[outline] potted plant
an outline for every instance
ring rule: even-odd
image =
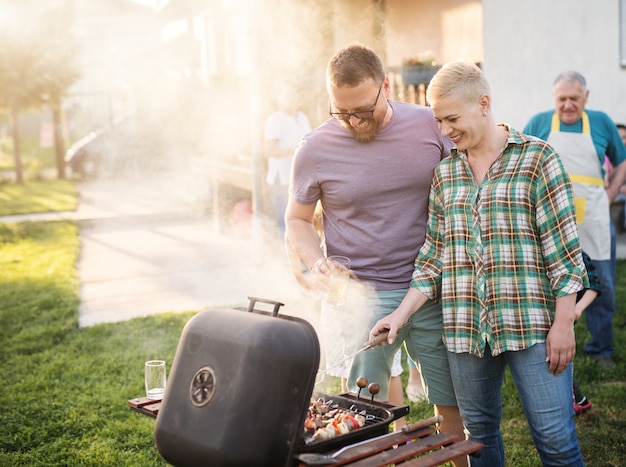
[[[428,84],[429,82],[440,67],[438,66],[433,54],[430,50],[415,57],[407,58],[403,59],[402,64],[402,80],[404,85]]]

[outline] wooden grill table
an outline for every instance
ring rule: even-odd
[[[461,440],[456,436],[443,433],[437,433],[434,424],[438,421],[435,417],[410,424],[408,427],[423,426],[408,432],[399,431],[367,440],[325,453],[319,453],[323,455],[334,456],[328,464],[309,462],[304,462],[298,459],[293,460],[296,467],[306,467],[314,465],[343,466],[352,467],[382,467],[394,464],[404,467],[432,467],[442,465],[459,456],[474,454],[482,448],[482,444],[469,440]],[[128,400],[130,408],[139,413],[153,418],[157,417],[161,404],[161,400],[153,400],[144,397]],[[389,406],[387,402],[378,402],[382,406]],[[355,394],[341,395],[356,398]],[[312,453],[311,456],[320,456]]]

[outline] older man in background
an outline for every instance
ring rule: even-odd
[[[582,248],[591,258],[602,286],[602,293],[585,311],[587,326],[591,334],[591,340],[584,345],[584,351],[606,369],[615,367],[612,319],[615,312],[616,250],[615,231],[610,214],[610,204],[618,194],[626,173],[626,150],[614,123],[604,112],[585,109],[589,95],[585,78],[579,72],[567,71],[558,75],[554,83],[553,92],[556,109],[539,113],[532,117],[524,129],[524,133],[539,137],[553,146],[561,158],[573,184],[578,227]],[[605,155],[613,167],[609,182],[605,184]]]

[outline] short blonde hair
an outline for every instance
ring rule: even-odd
[[[469,102],[476,102],[481,95],[490,95],[490,91],[489,84],[481,69],[474,63],[468,60],[459,60],[447,63],[438,71],[432,79],[428,87],[426,94],[427,101],[431,106],[437,99],[447,97],[453,94]]]

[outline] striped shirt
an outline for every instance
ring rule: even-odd
[[[474,180],[466,154],[453,149],[450,157],[440,163],[435,172],[429,200],[429,217],[425,242],[416,259],[411,286],[425,293],[430,299],[442,301],[444,329],[443,339],[449,351],[457,353],[468,352],[483,357],[487,342],[494,356],[506,351],[522,350],[545,340],[554,318],[556,298],[575,293],[589,285],[583,263],[576,224],[571,184],[558,156],[550,146],[542,140],[522,134],[510,128],[506,146],[490,168],[480,186]]]

